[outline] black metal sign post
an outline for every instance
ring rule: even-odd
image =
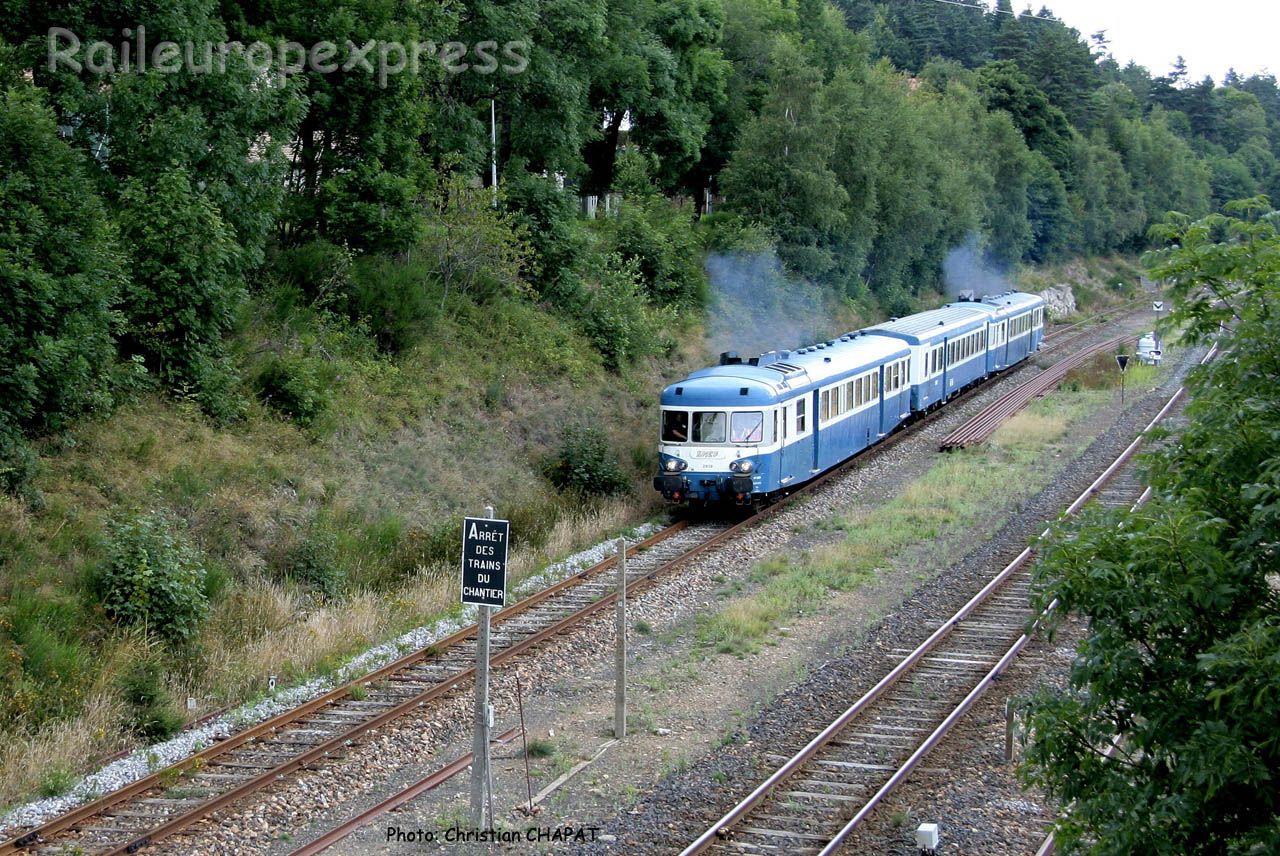
[[[1122,383],[1122,395],[1121,397],[1122,407],[1125,403],[1125,376],[1127,367],[1130,357],[1126,354],[1119,354],[1114,357],[1121,371]]]
[[[484,518],[464,518],[461,593],[461,602],[478,605],[479,609],[476,660],[473,755],[470,808],[472,824],[477,829],[487,829],[493,822],[489,744],[492,725],[492,711],[488,697],[490,616],[493,608],[505,606],[507,565],[510,525],[508,521],[494,519],[494,509],[486,506]]]

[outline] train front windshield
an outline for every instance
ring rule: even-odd
[[[759,444],[764,442],[764,413],[760,411],[691,411],[668,409],[662,411],[662,442],[670,444],[700,443],[711,444]]]
[[[662,417],[662,441],[668,443],[684,443],[688,441],[688,434],[689,412],[680,410],[664,410]]]
[[[725,443],[727,439],[727,420],[725,412],[711,411],[694,411],[693,416],[693,441],[701,443]]]

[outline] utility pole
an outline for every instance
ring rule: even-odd
[[[486,829],[492,822],[492,803],[489,748],[492,710],[489,704],[490,615],[492,607],[480,604],[478,618],[478,632],[476,654],[473,754],[470,803],[472,826],[477,829]],[[485,509],[485,519],[494,520],[494,508],[488,505]],[[488,805],[488,824],[486,824],[486,796]]]
[[[626,599],[626,554],[627,546],[625,538],[619,538],[618,543],[618,593],[616,603],[616,675],[614,728],[615,738],[620,739],[626,736],[626,650],[627,644]]]
[[[498,194],[496,160],[496,108],[495,104],[496,100],[491,98],[491,171],[492,201],[492,206],[496,209],[498,205]]]

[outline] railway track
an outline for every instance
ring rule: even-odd
[[[352,742],[367,732],[465,686],[474,676],[476,629],[473,625],[421,651],[416,651],[355,681],[211,746],[188,759],[72,811],[0,845],[0,854],[17,852],[44,853],[125,854],[155,842],[309,764],[343,755]],[[615,581],[602,575],[616,564],[616,556],[493,615],[490,641],[493,665],[498,665],[579,622],[613,602]],[[716,522],[678,523],[628,549],[628,588],[637,588],[713,545],[738,527]]]
[[[1029,606],[1031,548],[1027,548],[914,650],[886,652],[900,661],[873,687],[792,757],[767,756],[779,764],[774,773],[681,852],[681,856],[709,853],[728,854],[833,854],[890,791],[899,785],[1003,671],[1013,663],[1031,638],[1028,626],[1039,622]],[[1183,394],[1180,388],[1135,440],[1064,512],[1073,515],[1090,499],[1112,506],[1134,507],[1148,496],[1129,465],[1149,430],[1171,412]]]
[[[1100,344],[1077,352],[1059,361],[1035,377],[1011,391],[943,439],[939,447],[944,451],[975,445],[985,441],[1011,416],[1028,403],[1031,399],[1044,393],[1057,384],[1068,372],[1082,364],[1097,354],[1136,341],[1134,336],[1122,335]]]
[[[366,733],[467,686],[473,678],[477,628],[473,625],[284,713],[235,734],[170,767],[158,771],[1,843],[0,856],[12,853],[51,854],[69,852],[106,856],[131,853],[183,830],[203,818],[307,766],[345,755],[353,743]],[[616,565],[614,556],[493,615],[491,639],[491,665],[498,666],[610,606],[616,597],[614,578],[602,576]],[[628,549],[628,591],[638,590],[738,532],[785,507],[791,499],[822,484],[863,458],[858,457],[802,486],[788,498],[732,526],[721,522],[681,521]],[[867,450],[873,455],[889,448],[950,410],[942,409]],[[959,402],[985,387],[979,385],[952,400]],[[1073,339],[1045,348],[1045,352],[1068,345]]]

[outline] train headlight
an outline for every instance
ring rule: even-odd
[[[736,473],[745,474],[751,473],[753,469],[753,462],[749,460],[738,460],[730,463],[730,470]]]
[[[688,468],[687,462],[673,457],[669,457],[664,460],[663,469],[669,473],[682,472]]]

